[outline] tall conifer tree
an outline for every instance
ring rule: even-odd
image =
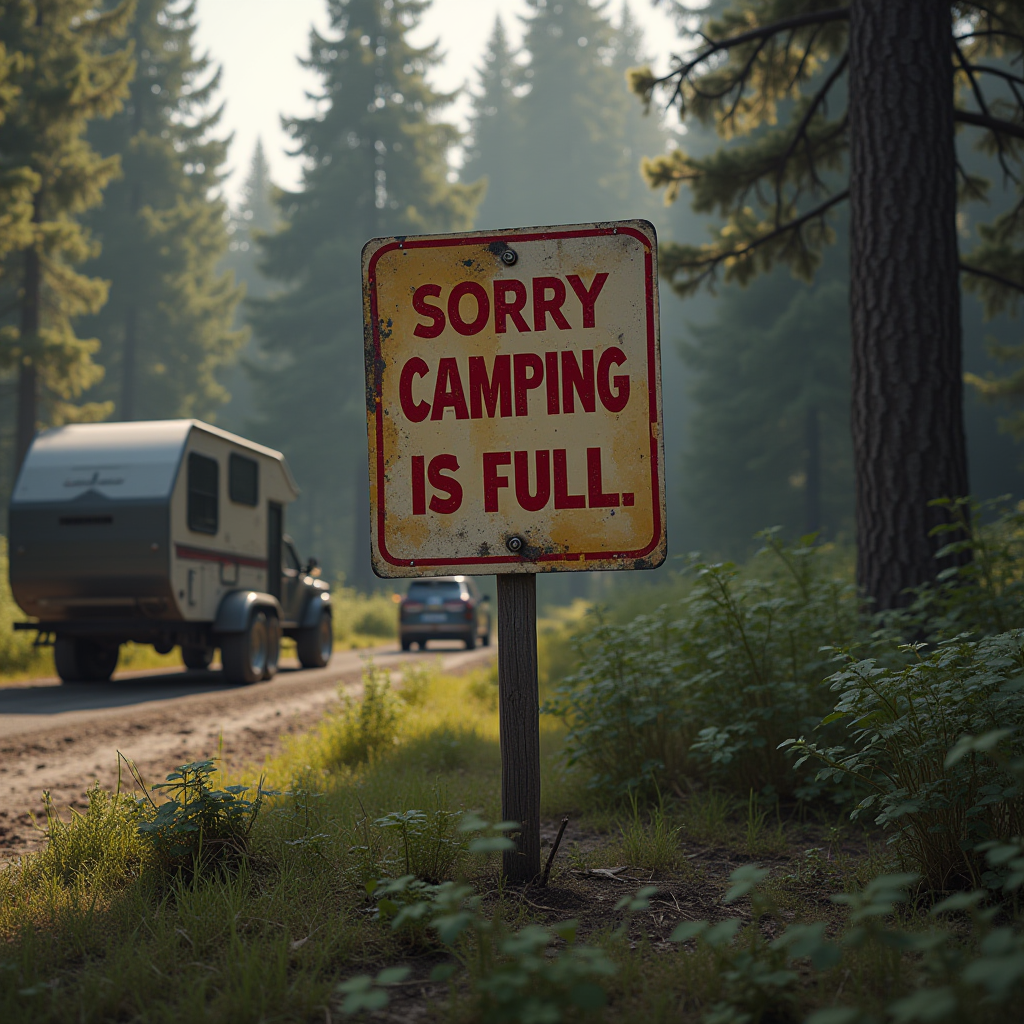
[[[88,325],[104,342],[103,362],[110,370],[98,393],[115,400],[118,419],[189,416],[212,419],[227,395],[216,376],[218,369],[233,359],[245,335],[233,328],[234,313],[242,294],[229,275],[216,271],[228,245],[224,203],[216,194],[228,142],[214,136],[221,109],[210,110],[221,74],[211,69],[209,58],[194,53],[195,0],[138,0],[137,13],[129,29],[139,64],[128,101],[119,115],[90,129],[90,139],[102,153],[122,153],[123,177],[107,190],[104,202],[88,220],[103,249],[90,268],[111,282],[109,301]]]
[[[478,90],[473,97],[473,109],[461,177],[468,181],[486,177],[487,189],[477,213],[476,226],[498,227],[515,225],[518,211],[515,198],[519,189],[519,180],[524,170],[523,131],[521,99],[516,90],[524,83],[524,70],[510,46],[503,22],[498,16],[488,42],[479,74]]]
[[[88,234],[78,223],[77,216],[100,201],[104,186],[119,172],[118,158],[99,156],[83,137],[90,120],[111,115],[121,106],[133,68],[130,45],[111,49],[111,41],[122,36],[133,7],[130,0],[102,13],[91,0],[11,0],[0,7],[0,39],[9,53],[21,55],[7,83],[17,91],[0,129],[0,151],[5,168],[27,168],[31,173],[31,231],[5,255],[2,278],[4,322],[0,337],[0,364],[17,367],[18,379],[15,460],[21,462],[42,417],[54,422],[103,414],[104,409],[76,407],[72,401],[103,374],[93,359],[100,342],[77,337],[72,319],[98,309],[106,298],[106,283],[73,270],[95,250]]]
[[[262,142],[259,138],[254,147],[247,176],[242,187],[238,207],[232,212],[228,230],[230,241],[227,254],[222,263],[224,267],[233,271],[236,279],[245,285],[247,298],[258,298],[266,295],[268,283],[258,265],[261,251],[260,239],[273,231],[280,220],[274,201],[274,187]]]
[[[423,75],[439,58],[434,46],[415,48],[406,37],[428,5],[424,0],[328,0],[329,33],[311,33],[310,55],[303,63],[321,78],[320,111],[313,117],[292,119],[288,125],[306,166],[300,191],[282,195],[283,230],[264,240],[266,273],[287,290],[252,304],[252,319],[267,365],[257,373],[261,437],[286,451],[305,493],[295,513],[301,542],[359,586],[370,585],[365,419],[362,362],[360,251],[366,240],[378,235],[467,229],[482,188],[450,183],[447,151],[459,138],[457,130],[437,117],[452,98],[433,91]]]

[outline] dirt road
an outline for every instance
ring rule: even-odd
[[[467,651],[439,644],[424,654],[404,654],[392,646],[360,651],[336,652],[327,668],[304,670],[285,660],[276,679],[247,687],[226,684],[218,671],[195,673],[155,671],[119,673],[110,683],[62,685],[56,678],[0,687],[0,865],[42,845],[45,838],[31,819],[43,820],[42,791],[48,790],[58,808],[85,806],[87,789],[96,779],[106,787],[117,783],[117,750],[136,762],[147,780],[159,781],[178,764],[219,754],[229,766],[240,768],[260,762],[278,747],[282,736],[308,729],[337,699],[338,683],[357,693],[364,664],[371,656],[379,666],[396,670],[411,662],[441,658],[445,670],[459,670],[485,664],[494,657],[494,648]]]

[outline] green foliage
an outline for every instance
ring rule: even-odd
[[[984,884],[984,864],[976,848],[982,843],[1024,835],[1024,791],[1021,786],[1021,767],[1024,763],[1024,631],[1016,630],[973,642],[962,638],[943,642],[930,654],[914,644],[909,650],[914,660],[903,664],[847,656],[848,665],[828,678],[832,690],[840,694],[834,711],[822,720],[822,726],[846,723],[848,740],[832,746],[801,739],[783,743],[801,754],[797,766],[812,757],[823,764],[817,778],[840,782],[852,778],[869,791],[853,810],[854,817],[873,808],[876,822],[891,832],[891,841],[905,864],[922,875],[929,888],[940,891]]]
[[[33,869],[38,875],[54,878],[67,887],[79,879],[86,878],[100,891],[108,892],[137,874],[146,860],[146,845],[136,833],[137,805],[132,797],[119,791],[112,794],[104,790],[96,782],[87,792],[87,808],[84,814],[71,808],[69,822],[61,819],[48,793],[44,793],[47,845]]]
[[[365,594],[345,585],[343,580],[332,587],[332,617],[335,639],[341,643],[358,642],[363,638],[397,638],[398,609],[390,594],[378,591]]]
[[[363,674],[363,693],[360,699],[356,700],[338,688],[342,708],[326,720],[319,729],[325,766],[355,765],[369,761],[387,751],[396,742],[402,709],[402,703],[391,687],[390,673],[370,662]]]
[[[483,188],[448,182],[447,153],[461,136],[442,116],[452,97],[434,91],[425,76],[441,59],[435,44],[418,48],[410,40],[425,5],[418,0],[330,0],[326,33],[312,32],[306,66],[320,82],[316,115],[286,120],[304,169],[301,189],[278,196],[282,230],[263,239],[262,270],[273,282],[272,294],[249,303],[250,320],[260,345],[253,369],[258,417],[252,426],[256,436],[286,453],[304,493],[291,512],[290,532],[332,572],[345,570],[350,583],[363,591],[372,585],[364,512],[356,502],[366,499],[365,446],[341,441],[365,433],[362,304],[358,273],[339,274],[339,267],[358,268],[361,246],[371,237],[468,229]],[[323,448],[326,439],[339,453],[331,472],[324,473]]]
[[[414,809],[401,812],[393,812],[371,821],[365,818],[357,823],[354,830],[364,842],[349,849],[359,857],[359,874],[363,882],[374,881],[391,873],[398,867],[407,875],[435,885],[451,877],[470,845],[471,837],[460,826],[464,818],[463,812],[448,810],[445,794],[435,789],[435,809],[430,812]]]
[[[937,559],[955,558],[962,563],[940,571],[935,582],[916,589],[909,607],[880,616],[880,623],[891,632],[904,636],[924,635],[930,640],[948,639],[963,633],[1001,633],[1011,629],[1024,627],[1024,504],[1014,504],[1008,496],[982,502],[969,498],[936,500],[931,504],[948,510],[949,521],[934,528],[931,534],[948,539],[935,555]]]
[[[366,887],[376,901],[377,916],[397,932],[412,930],[421,937],[433,932],[454,961],[434,968],[432,981],[453,981],[453,1000],[458,990],[454,983],[460,970],[468,977],[472,1017],[521,1024],[562,1020],[567,1012],[592,1013],[604,1007],[607,997],[601,980],[614,974],[616,968],[603,950],[577,942],[577,922],[567,921],[551,926],[531,924],[514,931],[499,917],[487,918],[481,911],[481,899],[469,884],[449,882],[432,886],[409,875],[393,880],[387,879]],[[387,980],[378,975],[377,980],[361,975],[342,984],[340,991],[360,997],[345,1005],[346,1013],[371,1006],[382,1008],[388,1004]],[[472,815],[461,823],[465,832],[488,832],[470,844],[471,853],[487,854],[511,847],[511,841],[499,834],[517,826],[510,821],[491,826]],[[653,886],[618,901],[626,920],[634,913],[648,909]],[[621,939],[625,926],[616,933]]]
[[[205,760],[180,766],[152,789],[165,791],[166,800],[158,805],[147,791],[134,765],[128,761],[129,768],[146,795],[138,801],[138,832],[151,846],[157,857],[168,870],[189,869],[197,872],[210,865],[234,864],[247,853],[249,837],[258,817],[265,795],[261,780],[253,800],[244,799],[242,795],[250,790],[251,786],[233,785],[216,791],[210,779],[218,770],[213,760]]]
[[[780,571],[761,579],[743,578],[734,564],[696,565],[693,591],[681,602],[623,626],[599,625],[579,637],[581,669],[558,688],[545,710],[563,718],[569,727],[565,748],[568,764],[581,766],[591,786],[623,793],[656,779],[679,780],[690,774],[734,787],[741,792],[771,790],[781,794],[810,793],[777,747],[783,740],[819,721],[828,705],[820,684],[830,657],[820,648],[853,635],[858,625],[856,594],[848,581],[830,576],[828,556],[808,538],[787,547],[770,530],[757,569],[770,558]]]
[[[228,248],[224,201],[216,195],[227,154],[227,141],[214,135],[222,111],[212,108],[221,76],[206,55],[196,55],[196,4],[170,0],[138,0],[128,32],[139,64],[126,105],[113,118],[90,128],[90,142],[103,154],[120,154],[123,176],[108,188],[103,205],[89,214],[86,223],[103,247],[88,269],[111,282],[108,302],[86,325],[105,341],[102,360],[108,372],[95,395],[114,401],[120,419],[192,416],[211,420],[228,397],[217,376],[222,367],[232,362],[245,337],[231,326],[243,291],[216,267]]]
[[[744,928],[742,918],[730,918],[713,925],[706,921],[685,922],[676,928],[670,940],[679,943],[694,941],[711,952],[715,971],[721,976],[723,998],[704,1015],[704,1024],[755,1024],[763,1021],[796,1019],[802,1000],[805,975],[821,977],[828,971],[839,971],[868,952],[898,969],[900,954],[911,954],[916,962],[908,994],[885,993],[885,1019],[904,1024],[932,1022],[1000,1019],[992,1014],[1012,1007],[1024,992],[1024,935],[1009,925],[994,926],[998,908],[981,909],[983,893],[958,894],[935,905],[928,914],[933,924],[927,931],[909,931],[893,922],[918,876],[910,874],[878,876],[861,889],[831,897],[833,902],[848,909],[848,925],[838,941],[828,938],[824,922],[790,924],[781,930],[783,915],[765,884],[768,871],[749,864],[730,875],[732,885],[723,902],[729,903],[750,896],[754,925]],[[815,1010],[806,1017],[807,1024],[878,1024],[884,1019],[862,1003]],[[951,930],[934,927],[945,916],[968,913],[970,920],[970,941],[965,943]],[[768,939],[765,923],[774,922],[777,937]]]
[[[72,323],[76,317],[99,310],[107,296],[107,283],[73,269],[95,253],[95,243],[79,223],[78,215],[101,202],[104,188],[120,172],[118,156],[101,157],[84,138],[90,120],[109,117],[121,107],[134,66],[131,46],[120,44],[134,5],[130,0],[98,13],[92,0],[50,0],[44,3],[15,0],[0,7],[0,42],[7,58],[4,94],[7,102],[0,128],[0,151],[3,155],[5,199],[13,201],[0,212],[0,227],[6,237],[0,244],[0,370],[19,374],[19,445],[26,448],[40,419],[53,424],[73,419],[96,419],[109,411],[107,406],[74,404],[80,395],[103,375],[94,359],[100,341],[79,338]]]

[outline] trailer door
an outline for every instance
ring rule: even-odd
[[[281,565],[283,537],[283,507],[280,503],[268,502],[267,591],[280,601],[281,597],[282,569]]]

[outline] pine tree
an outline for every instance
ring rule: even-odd
[[[261,140],[257,140],[250,162],[249,172],[242,187],[238,206],[232,211],[227,230],[230,238],[227,254],[220,264],[221,269],[232,272],[235,280],[245,287],[247,299],[265,298],[271,285],[259,266],[263,257],[262,238],[278,228],[280,218],[274,199],[276,191]],[[231,399],[217,419],[227,429],[244,434],[257,415],[257,403],[252,375],[252,368],[259,363],[259,342],[251,333],[238,355],[237,362],[224,368],[219,377]],[[241,305],[236,314],[236,325],[244,324],[245,308]]]
[[[639,58],[640,34],[625,2],[622,7],[622,21],[618,31],[606,16],[604,6],[594,6],[587,0],[529,0],[531,11],[527,21],[522,51],[530,56],[524,68],[510,50],[500,21],[489,42],[471,117],[472,142],[462,176],[466,180],[485,173],[489,186],[481,208],[480,223],[492,226],[579,222],[652,215],[658,208],[639,175],[640,157],[654,148],[662,150],[665,137],[655,117],[638,117],[631,104],[623,72]]]
[[[228,230],[230,241],[222,266],[233,271],[236,280],[246,285],[246,297],[257,298],[266,295],[268,282],[259,269],[261,237],[273,232],[278,225],[279,217],[274,201],[275,188],[270,176],[270,169],[261,140],[258,139],[254,148],[247,177],[242,187],[238,207],[232,212]]]
[[[498,16],[480,67],[478,91],[474,96],[464,163],[460,175],[466,182],[485,177],[488,187],[477,213],[476,227],[503,227],[515,225],[518,211],[511,199],[518,191],[520,177],[524,170],[522,108],[518,90],[524,82],[524,69],[510,48],[503,22]]]
[[[77,407],[71,401],[99,379],[103,371],[92,359],[100,344],[96,339],[80,339],[73,328],[73,318],[98,310],[106,298],[106,282],[78,273],[72,268],[94,252],[94,244],[75,218],[101,200],[103,187],[119,172],[117,156],[101,158],[83,137],[89,121],[113,114],[121,106],[133,68],[130,46],[111,50],[110,42],[122,35],[132,11],[131,0],[103,13],[89,0],[13,0],[0,6],[0,38],[8,52],[22,55],[8,82],[18,91],[0,131],[0,152],[7,167],[29,169],[32,174],[31,235],[5,256],[2,282],[8,314],[0,340],[0,363],[18,368],[16,461],[19,465],[39,425],[41,403],[50,422],[101,415],[107,410],[95,406]]]
[[[210,111],[221,73],[194,52],[195,1],[182,5],[176,0],[141,0],[129,30],[139,64],[128,101],[118,115],[90,130],[90,140],[102,153],[122,153],[123,177],[108,189],[103,204],[87,220],[103,249],[89,268],[111,282],[109,301],[87,326],[105,342],[103,360],[110,373],[97,393],[115,401],[118,419],[194,416],[211,419],[228,396],[216,377],[219,368],[232,361],[245,336],[231,326],[243,291],[216,268],[227,249],[226,206],[216,193],[228,143],[214,136],[221,110]]]
[[[264,272],[285,289],[280,295],[252,302],[252,323],[260,342],[264,365],[256,375],[261,421],[254,426],[266,442],[285,451],[305,492],[296,510],[302,544],[336,569],[348,566],[350,583],[370,585],[364,386],[361,372],[362,344],[359,253],[366,240],[380,235],[468,229],[483,187],[450,183],[447,152],[459,139],[457,130],[437,117],[452,97],[434,92],[423,75],[439,58],[434,47],[416,48],[406,39],[428,5],[422,0],[328,0],[329,34],[311,33],[310,56],[303,63],[321,77],[320,111],[314,116],[287,123],[306,166],[301,190],[280,197],[284,229],[264,240]]]
[[[681,293],[690,293],[724,267],[726,279],[742,283],[779,262],[810,278],[834,235],[829,219],[839,204],[850,202],[851,389],[859,584],[881,610],[904,604],[911,588],[935,577],[942,566],[934,557],[944,539],[932,533],[946,515],[930,499],[964,495],[968,487],[963,411],[960,272],[982,289],[994,310],[1001,296],[1024,289],[1023,200],[982,234],[988,241],[960,260],[957,234],[958,162],[955,135],[957,123],[981,130],[980,141],[1015,176],[1024,155],[1024,77],[990,62],[1005,58],[1010,67],[1024,49],[1024,13],[1018,0],[943,3],[912,0],[852,0],[844,7],[821,0],[745,0],[704,19],[696,47],[661,80],[644,67],[634,70],[634,89],[648,100],[661,88],[682,113],[715,125],[725,139],[743,139],[702,158],[677,151],[648,163],[649,180],[673,198],[684,183],[692,188],[695,210],[718,213],[727,221],[709,246],[664,246],[660,267]],[[988,183],[965,175],[960,192],[976,197]],[[778,124],[780,109],[795,96],[788,119]]]

